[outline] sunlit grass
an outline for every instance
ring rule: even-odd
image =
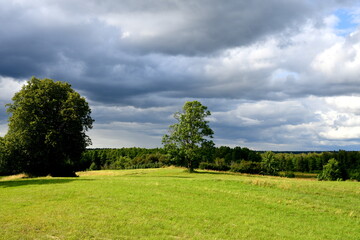
[[[360,239],[360,182],[323,182],[273,177],[232,174],[202,171],[198,173],[190,174],[179,168],[167,168],[163,169],[145,169],[133,170],[80,172],[78,178],[0,179],[0,239]]]

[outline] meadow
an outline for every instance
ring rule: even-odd
[[[77,178],[36,178],[4,177],[0,178],[0,239],[308,239],[360,239],[360,183],[347,181],[343,182],[323,182],[306,179],[290,179],[286,178],[205,171],[194,173],[187,173],[184,169],[171,167],[157,169],[111,170],[79,172]]]

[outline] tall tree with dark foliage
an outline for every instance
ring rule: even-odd
[[[76,165],[80,159],[82,153],[91,142],[90,138],[86,135],[86,131],[92,128],[93,120],[90,115],[91,110],[84,97],[72,89],[70,84],[58,81],[56,82],[50,79],[38,79],[34,77],[16,93],[12,99],[13,103],[7,105],[7,110],[9,114],[9,129],[5,139],[9,151],[8,161],[14,161],[10,166],[17,166],[17,171],[23,171],[31,175],[38,176],[50,175],[55,176],[74,176]]]

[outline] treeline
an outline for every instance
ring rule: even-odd
[[[206,149],[202,157],[196,160],[196,168],[224,171],[230,171],[244,173],[271,175],[280,175],[290,177],[294,176],[294,172],[315,173],[320,174],[331,159],[335,159],[338,163],[338,173],[337,178],[342,179],[355,179],[360,181],[360,152],[356,151],[345,151],[302,153],[289,153],[259,152],[244,148],[238,147],[232,148],[225,146]],[[172,165],[179,166],[185,166],[183,159],[177,159],[173,158],[162,148],[149,149],[139,148],[122,148],[118,149],[89,149],[84,152],[78,170],[122,169],[147,168],[154,168]]]
[[[147,168],[156,168],[171,165],[171,162],[169,157],[163,149],[158,148],[152,149],[139,148],[133,147],[135,148],[105,149],[88,149],[83,153],[81,161],[81,165],[78,170],[94,170],[117,169],[124,169]]]
[[[126,148],[112,149],[106,148],[88,149],[84,152],[77,168],[78,171],[85,170],[123,169],[148,168],[153,168],[173,165],[178,166],[185,166],[183,159],[173,158],[162,148],[147,149],[134,147],[135,148]],[[261,161],[261,157],[260,153],[251,150],[247,148],[242,148],[238,147],[234,148],[224,147],[205,149],[201,159],[196,160],[197,164],[196,167],[199,167],[199,163],[204,164],[204,162],[215,163],[215,159],[226,159],[226,166],[238,159],[257,162]],[[225,170],[218,167],[216,170]]]
[[[196,166],[194,167],[204,169],[245,173],[271,175],[280,175],[289,177],[293,177],[295,172],[314,173],[321,174],[324,169],[335,168],[330,170],[335,172],[334,179],[354,179],[360,181],[360,152],[356,151],[344,151],[304,153],[289,153],[259,152],[244,148],[238,147],[232,148],[225,146],[212,148],[205,149],[200,158],[195,160]],[[76,166],[76,171],[93,170],[116,169],[155,168],[173,165],[187,167],[183,159],[173,158],[162,148],[147,149],[143,148],[120,148],[118,149],[87,149],[82,155],[81,159]],[[10,166],[2,164],[0,153],[0,175],[4,175],[12,173],[8,168]]]
[[[295,171],[302,172],[319,173],[321,178],[321,175],[328,166],[329,168],[329,162],[333,160],[337,163],[337,168],[332,170],[337,172],[336,175],[338,179],[352,179],[360,181],[360,151],[350,151],[341,150],[337,151],[331,152],[293,154],[291,153],[280,153],[274,154],[275,160],[279,165],[279,171]],[[331,180],[336,180],[334,179],[328,179]]]
[[[352,179],[360,181],[360,152],[356,151],[346,151],[342,150],[331,152],[299,153],[293,153],[255,152],[246,148],[234,147],[236,148],[225,147],[221,147],[216,149],[214,157],[199,164],[199,168],[206,169],[227,171],[229,170],[235,172],[259,174],[272,175],[281,175],[289,177],[293,177],[295,172],[312,173],[316,173],[320,175],[320,180]],[[329,176],[324,177],[323,170],[325,169],[331,171]],[[329,163],[330,159],[336,161],[336,166],[332,164],[330,169]]]

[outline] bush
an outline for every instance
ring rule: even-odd
[[[130,158],[126,156],[120,156],[114,161],[109,161],[101,168],[104,169],[118,170],[122,169],[131,168],[132,164],[131,162],[131,158]]]
[[[130,164],[132,165],[128,166],[126,167],[128,168],[158,168],[164,166],[169,165],[170,161],[169,162],[169,157],[166,155],[158,153],[155,153],[151,154],[147,154],[135,157]]]
[[[340,166],[338,161],[333,158],[332,159],[331,158],[325,166],[324,164],[323,170],[318,176],[318,180],[331,181],[339,180],[343,180],[343,172]]]
[[[95,170],[99,170],[100,169],[96,164],[95,162],[92,162],[89,168],[90,171]]]
[[[199,168],[202,169],[207,169],[212,170],[213,166],[213,164],[211,163],[206,162],[202,162],[199,164]]]
[[[239,163],[232,163],[230,167],[230,171],[235,172],[245,173],[258,174],[261,172],[261,164],[260,162],[244,161],[244,160]]]
[[[137,156],[133,159],[128,156],[121,156],[117,157],[115,161],[111,159],[108,159],[104,165],[100,167],[93,162],[90,167],[90,170],[107,169],[115,170],[126,169],[150,168],[158,168],[164,166],[169,165],[169,160],[168,156],[160,153],[155,153],[153,154],[144,154]]]
[[[349,172],[349,177],[351,180],[355,180],[360,181],[360,169],[355,169]]]
[[[214,163],[205,162],[201,162],[199,165],[199,168],[202,169],[214,170],[223,171],[228,171],[230,168],[226,163],[224,158],[216,158]]]
[[[280,173],[281,178],[282,177],[291,178],[295,178],[295,176],[294,172],[290,171],[287,171]]]

